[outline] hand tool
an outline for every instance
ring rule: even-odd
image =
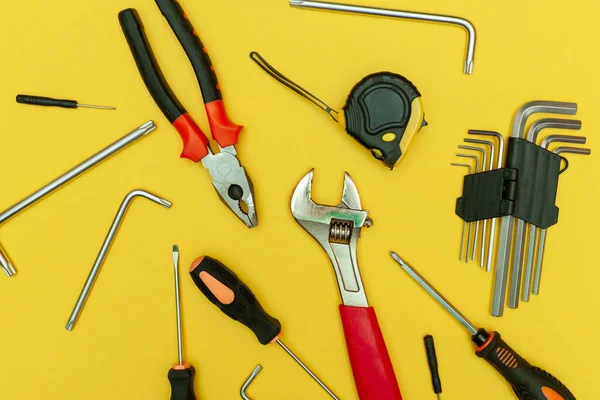
[[[264,71],[279,82],[310,101],[328,114],[335,122],[339,122],[345,131],[365,147],[370,150],[372,155],[393,170],[398,162],[408,150],[416,134],[427,124],[424,119],[423,103],[418,89],[407,79],[401,75],[389,72],[379,72],[363,78],[351,91],[341,112],[337,111],[309,92],[283,75],[273,67],[261,56],[257,52],[251,52],[250,57]]]
[[[465,263],[468,263],[468,257],[469,249],[472,249],[470,254],[474,254],[474,246],[471,246],[471,234],[473,223],[473,222],[469,223],[468,223],[467,246],[467,250],[465,258]],[[474,171],[476,173],[481,172],[479,165],[480,165],[480,160],[478,156],[470,154],[457,153],[456,156],[466,158],[470,158],[475,160],[475,164]]]
[[[429,368],[431,373],[432,380],[432,384],[434,392],[437,396],[438,400],[441,400],[442,387],[438,369],[438,364],[434,341],[433,336],[429,335],[424,336],[424,340]]]
[[[528,302],[529,298],[533,272],[533,268],[536,240],[538,233],[538,229],[535,225],[527,224],[530,225],[529,232],[529,238],[527,252],[525,273],[523,281],[522,300]],[[550,135],[543,140],[541,147],[547,149],[550,143],[556,142],[582,144],[586,143],[587,137],[563,135]],[[579,130],[581,127],[581,121],[565,120],[556,119],[552,122],[545,122],[545,128],[557,128]],[[519,287],[515,288],[511,282],[511,289],[509,303],[518,305]],[[532,126],[528,140],[535,142],[537,135],[531,132],[536,127]],[[522,236],[520,240],[526,240]],[[519,274],[519,285],[521,276]],[[538,132],[542,129],[537,129]]]
[[[194,389],[194,384],[195,368],[185,361],[184,363],[183,352],[181,320],[181,310],[179,278],[179,246],[174,244],[172,252],[174,271],[174,275],[176,302],[177,339],[178,343],[178,363],[173,366],[167,375],[171,385],[171,400],[196,400]]]
[[[475,139],[465,138],[463,142],[469,143],[486,145],[490,147],[490,151],[489,166],[487,167],[487,171],[491,171],[494,167],[495,157],[495,145],[492,141],[486,140]],[[484,268],[485,264],[486,246],[488,241],[487,224],[488,220],[484,220],[483,225],[482,236],[480,250],[480,266]],[[489,246],[487,249],[489,254]],[[485,159],[484,161],[484,168],[485,166]]]
[[[210,59],[205,48],[180,5],[174,0],[155,0],[158,6],[172,28],[190,60],[199,83],[213,138],[218,144],[220,152],[214,155],[210,148],[208,139],[174,94],[163,75],[144,31],[142,23],[135,9],[127,9],[119,12],[119,21],[134,58],[148,90],[165,116],[178,132],[183,140],[184,146],[181,156],[197,163],[201,161],[212,177],[214,187],[223,203],[249,228],[255,227],[257,223],[253,184],[238,160],[235,146],[242,127],[232,123],[226,113],[219,84]]]
[[[98,254],[93,266],[78,298],[66,325],[66,329],[71,332],[77,321],[94,283],[115,236],[125,215],[129,205],[136,197],[141,197],[152,201],[166,208],[171,208],[171,202],[143,190],[134,190],[127,194],[119,208],[117,213],[104,241]]]
[[[464,252],[465,254],[465,260],[468,261],[468,253],[469,252],[465,253],[464,248],[464,239],[466,231],[467,222],[463,220],[463,226],[461,236],[461,240],[459,256],[459,261],[462,261],[462,256]],[[472,166],[468,164],[453,163],[449,164],[452,166],[459,167],[464,167],[468,168],[469,172],[469,175],[472,174]]]
[[[357,260],[356,246],[362,228],[371,226],[372,222],[368,215],[368,211],[362,209],[359,194],[355,184],[348,173],[345,174],[342,201],[339,206],[326,206],[315,203],[311,197],[314,170],[311,170],[298,184],[293,194],[291,202],[292,213],[297,222],[321,245],[331,260],[336,276],[343,304],[339,308],[350,361],[358,393],[361,400],[402,400],[401,394],[394,371],[376,315],[374,308],[369,306]]]
[[[503,316],[508,276],[508,272],[511,256],[513,232],[515,217],[511,216],[505,216],[501,218],[501,229],[499,239],[499,247],[495,273],[493,295],[491,307],[491,315],[498,317]],[[522,138],[528,118],[533,114],[538,113],[544,113],[574,115],[577,111],[577,104],[571,103],[548,101],[533,101],[523,105],[517,112],[514,119],[511,132],[511,137],[516,138]],[[523,244],[521,243],[515,243],[515,255],[520,252]]]
[[[264,345],[276,343],[302,367],[333,399],[338,400],[337,396],[298,358],[280,339],[281,325],[277,319],[269,315],[262,307],[258,300],[246,284],[232,271],[219,261],[205,255],[193,261],[190,270],[191,278],[206,298],[218,307],[221,311],[232,319],[241,323],[253,331],[260,343]]]
[[[515,253],[513,257],[513,263],[511,281],[509,293],[509,308],[518,308],[519,301],[519,297],[521,290],[521,283],[523,267],[523,259],[525,252],[526,235],[529,224],[518,218],[515,239]],[[575,121],[556,119],[553,121],[546,120],[539,124],[534,123],[526,137],[528,141],[535,143],[535,141],[528,138],[536,139],[536,132],[539,133],[542,128],[549,129],[581,130],[581,121]],[[529,291],[524,289],[523,294],[528,301]],[[531,274],[530,268],[526,283],[529,285]],[[541,147],[547,147],[543,145]]]
[[[252,400],[247,396],[246,391],[250,385],[258,375],[262,369],[262,365],[257,365],[257,366],[241,387],[240,394],[242,399],[247,400]]]
[[[16,98],[16,102],[22,104],[34,105],[41,106],[58,107],[65,108],[77,108],[81,107],[88,108],[110,110],[116,110],[116,108],[111,106],[101,106],[97,105],[81,104],[76,100],[58,99],[46,97],[27,95],[19,94]]]
[[[156,127],[153,121],[148,121],[128,134],[99,152],[81,163],[46,185],[12,206],[8,209],[0,214],[0,224],[1,224],[25,209],[56,190],[104,160],[156,129]],[[0,265],[3,271],[10,277],[17,274],[13,264],[2,248],[0,246]]]
[[[536,263],[535,275],[534,276],[532,293],[535,295],[539,294],[543,260],[544,256],[546,238],[547,234],[547,229],[541,229],[540,231],[538,249]],[[559,147],[552,151],[556,154],[568,153],[572,154],[591,155],[591,149],[570,147]],[[537,227],[533,227],[532,233],[534,240],[537,233]],[[525,286],[524,291],[528,291],[530,286]],[[531,261],[533,262],[533,257],[531,257]]]
[[[494,137],[498,140],[498,148],[497,169],[502,168],[504,161],[504,137],[500,133],[492,131],[476,130],[469,130],[467,134],[474,135],[478,135]],[[491,272],[494,255],[496,244],[495,237],[496,239],[496,225],[498,218],[493,218],[491,224],[490,236],[489,243],[486,266],[486,272]]]
[[[479,172],[485,172],[487,169],[487,163],[488,155],[486,150],[478,147],[470,146],[459,145],[458,148],[464,150],[468,150],[480,152],[482,155],[482,160],[481,167]],[[476,221],[476,228],[475,233],[473,250],[470,258],[474,261],[475,259],[475,255],[477,251],[477,243],[479,239],[479,233],[480,221]],[[481,262],[479,266],[483,267],[483,262]],[[483,239],[482,242],[483,244]]]
[[[290,6],[300,8],[304,8],[335,11],[360,14],[389,17],[429,22],[441,23],[455,25],[463,27],[467,31],[468,39],[466,58],[464,64],[464,74],[471,74],[473,71],[476,40],[476,31],[474,25],[466,19],[452,16],[411,12],[405,11],[386,9],[372,7],[356,6],[344,4],[316,1],[290,0]]]
[[[416,271],[395,253],[391,252],[392,257],[402,268],[406,272],[460,323],[464,326],[471,335],[471,339],[476,345],[476,355],[484,359],[498,371],[511,386],[518,399],[523,400],[576,400],[574,396],[564,384],[547,372],[538,367],[532,365],[509,346],[501,337],[500,333],[495,331],[490,333],[482,328],[478,329],[441,294]]]

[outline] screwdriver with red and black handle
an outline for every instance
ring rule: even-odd
[[[206,256],[197,259],[192,264],[190,270],[191,278],[206,298],[218,307],[221,311],[232,319],[241,323],[250,329],[256,336],[259,342],[264,345],[276,343],[290,355],[334,400],[340,400],[280,339],[281,329],[281,322],[267,313],[247,285],[232,271],[216,259]]]
[[[441,305],[465,327],[472,336],[472,340],[476,345],[476,355],[485,360],[497,370],[511,386],[518,399],[523,400],[577,400],[566,386],[549,373],[538,367],[533,366],[516,352],[503,340],[498,332],[489,332],[482,328],[478,329],[413,268],[399,257],[396,253],[390,252],[393,258],[402,268],[406,272]]]

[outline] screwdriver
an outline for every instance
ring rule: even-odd
[[[289,355],[335,400],[340,400],[279,338],[281,331],[280,321],[268,314],[263,308],[247,285],[242,282],[236,274],[219,261],[207,256],[196,259],[192,264],[190,270],[191,278],[203,294],[225,314],[234,320],[238,321],[253,331],[260,343],[264,345],[276,343]]]
[[[429,368],[431,373],[432,381],[434,392],[437,396],[438,400],[440,400],[442,391],[441,381],[439,375],[437,358],[433,336],[429,335],[424,336],[424,340]]]
[[[58,99],[46,97],[27,95],[19,94],[16,98],[17,103],[24,104],[32,105],[53,107],[70,108],[77,108],[81,107],[98,109],[111,110],[116,110],[116,107],[84,104],[80,104],[77,100]]]
[[[484,359],[498,371],[512,387],[518,399],[523,400],[576,400],[574,396],[564,384],[547,372],[531,364],[517,353],[503,340],[498,332],[488,332],[482,328],[478,329],[415,270],[392,251],[391,256],[410,276],[467,329],[472,336],[472,340],[477,346],[475,355]]]
[[[176,310],[178,349],[178,363],[173,366],[167,375],[171,385],[171,400],[196,400],[193,384],[195,373],[195,369],[188,363],[183,361],[183,348],[182,341],[181,318],[180,296],[179,283],[179,250],[178,245],[173,245],[173,259],[175,278]]]

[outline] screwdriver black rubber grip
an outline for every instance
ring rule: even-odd
[[[170,400],[197,400],[194,391],[194,383],[195,369],[191,366],[187,367],[184,369],[171,368],[168,374],[168,378],[171,385],[171,395]]]
[[[439,375],[438,364],[435,346],[433,337],[430,335],[425,335],[424,340],[428,364],[430,369],[432,382],[434,393],[438,394],[442,394],[442,389],[441,380]]]
[[[119,14],[119,21],[128,44],[139,71],[147,88],[154,100],[171,124],[183,114],[187,114],[187,112],[170,87],[163,74],[158,64],[148,40],[144,32],[144,28],[140,18],[136,10],[131,8],[123,10]]]
[[[186,53],[192,65],[200,86],[204,103],[210,103],[217,100],[222,100],[222,95],[218,83],[217,77],[210,58],[206,49],[181,6],[176,0],[155,0],[156,3],[164,17],[165,17]]]
[[[507,343],[502,340],[501,336],[498,332],[494,332],[487,336],[487,340],[481,347],[477,349],[476,354],[488,362],[511,384],[512,388],[516,395],[521,400],[577,400],[565,385],[556,378],[547,372],[537,367],[533,366],[512,349]],[[477,336],[487,335],[487,332],[480,330]]]
[[[18,94],[16,98],[17,103],[41,106],[57,107],[68,108],[78,108],[78,102],[73,100],[59,99],[55,99],[46,97],[26,95]]]
[[[281,331],[281,325],[279,321],[266,313],[250,289],[239,279],[237,275],[218,260],[206,256],[193,262],[190,272],[193,281],[203,294],[225,314],[234,320],[238,321],[252,330],[261,344],[266,345],[276,340]]]

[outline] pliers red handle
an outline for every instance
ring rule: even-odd
[[[238,142],[239,134],[243,127],[231,122],[226,112],[220,88],[213,65],[205,48],[182,8],[175,0],[155,0],[160,10],[170,25],[189,58],[199,83],[213,139],[218,143],[221,152],[215,155],[211,152],[208,139],[174,94],[160,68],[144,31],[143,25],[136,9],[127,9],[119,12],[119,21],[139,71],[152,97],[170,123],[174,126],[182,138],[184,145],[181,157],[197,162],[201,161],[209,171],[213,179],[213,184],[223,202],[250,228],[257,225],[253,186],[244,169],[240,164],[234,146]]]

